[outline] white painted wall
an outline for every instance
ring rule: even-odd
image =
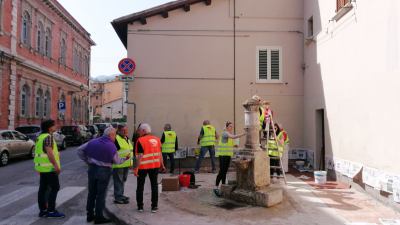
[[[123,103],[123,99],[120,99],[107,103],[103,105],[101,110],[102,110],[101,116],[104,121],[105,118],[113,118],[111,119],[121,118],[127,113],[127,109],[126,104]],[[107,107],[111,107],[111,108],[107,108]],[[110,109],[112,108],[112,110]],[[112,114],[112,117],[111,116]]]
[[[315,150],[316,144],[315,109],[324,108],[326,113],[326,139],[327,155],[339,158],[361,163],[367,166],[394,173],[400,173],[399,154],[399,149],[397,141],[400,125],[400,100],[400,4],[399,0],[365,1],[357,1],[353,9],[337,22],[330,21],[335,14],[336,2],[323,0],[305,0],[304,8],[305,26],[309,17],[314,16],[314,25],[316,33],[315,42],[305,46],[305,57],[306,67],[304,79],[304,140],[305,146]]]

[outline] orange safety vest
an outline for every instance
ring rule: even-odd
[[[140,164],[138,169],[147,169],[160,168],[161,166],[161,143],[159,138],[155,136],[151,135],[146,135],[141,137],[137,140],[136,147],[136,155],[138,155],[137,148],[138,150],[138,143],[140,143],[144,151],[141,160]]]

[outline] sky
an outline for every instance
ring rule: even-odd
[[[126,57],[127,53],[125,48],[112,27],[110,23],[114,19],[155,6],[171,1],[173,0],[58,0],[69,12],[90,34],[96,45],[92,47],[91,56],[91,76],[96,77],[102,75],[110,75],[119,73],[118,66],[119,59]]]

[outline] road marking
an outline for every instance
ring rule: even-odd
[[[19,225],[23,224],[26,225],[31,224],[35,222],[40,219],[38,216],[38,212],[39,212],[37,203],[29,207],[24,209],[18,213],[13,216],[6,219],[0,222],[0,225]],[[63,204],[77,195],[84,190],[85,190],[85,187],[67,187],[59,191],[57,199],[57,206],[59,207]]]
[[[68,221],[67,221],[61,225],[71,225],[86,224],[86,216],[74,216],[70,218],[69,217]]]
[[[1,208],[17,201],[28,196],[38,190],[38,187],[30,186],[26,186],[28,187],[24,187],[5,195],[0,197],[0,208]]]

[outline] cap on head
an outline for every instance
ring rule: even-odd
[[[164,130],[166,131],[170,131],[172,129],[171,124],[167,123],[166,125],[165,123]]]
[[[55,121],[51,119],[47,120],[46,120],[41,123],[41,128],[42,132],[47,133],[49,133],[49,129],[53,126],[55,125]]]

